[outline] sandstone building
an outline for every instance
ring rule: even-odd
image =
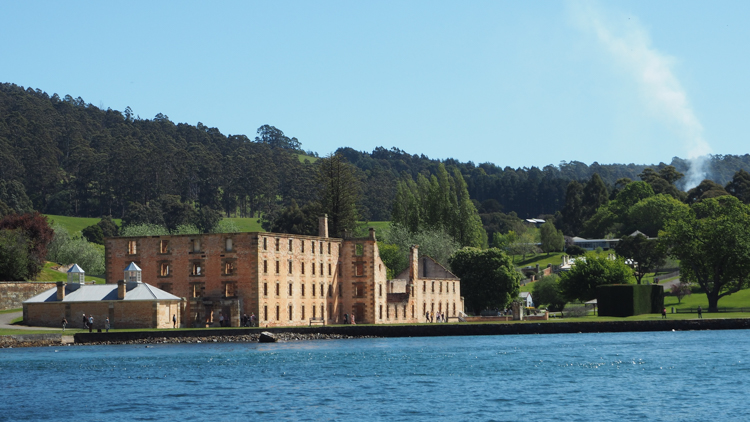
[[[243,314],[254,315],[261,326],[284,326],[307,325],[311,323],[340,324],[354,316],[354,322],[371,324],[424,322],[426,311],[444,311],[447,316],[456,316],[463,311],[459,280],[430,258],[418,258],[416,246],[411,251],[410,268],[397,278],[388,282],[385,267],[379,255],[374,229],[370,229],[368,238],[328,238],[326,218],[321,216],[319,236],[312,236],[271,233],[239,233],[106,238],[105,243],[106,283],[116,283],[122,268],[132,261],[142,269],[143,281],[186,300],[180,323],[186,327],[216,326],[222,316],[229,326],[239,326]]]
[[[83,328],[82,315],[94,316],[94,329],[105,329],[105,320],[109,318],[111,326],[115,328],[172,328],[172,317],[181,318],[182,299],[141,281],[140,270],[134,263],[120,268],[123,279],[113,284],[84,284],[84,271],[75,264],[68,272],[68,283],[58,282],[56,286],[23,302],[23,319],[25,324],[35,326],[60,327],[63,317],[68,321],[68,326],[72,328]]]

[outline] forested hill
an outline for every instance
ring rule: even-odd
[[[0,180],[20,182],[36,210],[51,214],[95,217],[106,215],[122,217],[130,202],[143,204],[166,195],[179,195],[181,200],[234,215],[249,216],[276,210],[294,200],[301,206],[313,200],[316,191],[315,164],[300,161],[302,144],[272,126],[262,126],[254,140],[244,135],[224,135],[217,129],[202,125],[176,124],[160,113],[152,121],[135,116],[129,108],[122,112],[110,109],[104,110],[69,95],[64,97],[7,83],[0,85]],[[608,186],[623,177],[635,180],[646,167],[661,169],[667,165],[586,164],[574,161],[537,168],[501,168],[489,163],[477,165],[449,159],[441,161],[447,166],[456,166],[465,178],[471,197],[480,203],[480,212],[515,212],[523,218],[555,213],[563,208],[567,184],[572,180],[586,180],[597,172]],[[397,179],[403,175],[434,174],[440,161],[421,155],[413,155],[396,148],[379,148],[368,154],[344,147],[337,151],[357,167],[363,180],[362,217],[372,220],[389,220]],[[739,168],[750,170],[750,155],[736,156],[713,156],[710,165],[712,179],[723,186]],[[670,164],[683,173],[687,171],[687,162],[676,157]]]

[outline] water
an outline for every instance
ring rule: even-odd
[[[748,419],[746,397],[750,379],[750,331],[704,331],[696,332],[624,333],[340,340],[265,344],[249,343],[63,347],[0,350],[0,420],[74,420],[101,421],[134,420],[242,421],[251,420],[446,420],[481,421],[553,420],[570,421],[642,420],[655,421],[736,420]]]

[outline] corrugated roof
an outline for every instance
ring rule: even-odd
[[[114,301],[119,300],[117,293],[117,284],[105,284],[103,285],[82,285],[73,291],[70,285],[66,285],[66,292],[65,297],[62,302],[81,302]],[[181,298],[150,285],[143,283],[128,283],[124,301],[170,300],[181,300]],[[25,303],[58,302],[57,297],[57,287],[48,290],[23,302]]]

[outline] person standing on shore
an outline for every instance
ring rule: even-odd
[[[666,313],[666,307],[663,307],[662,314],[663,319],[666,319],[667,318]]]
[[[256,317],[255,317],[254,313],[251,313],[250,320],[250,326],[253,327],[255,326],[255,321]]]
[[[62,322],[62,328],[64,332],[68,323],[66,318],[63,317]]]
[[[88,328],[88,322],[85,312],[83,315],[83,319],[82,328],[84,329]]]
[[[173,314],[173,319],[172,317],[173,324],[173,328],[176,328],[177,319],[176,318],[176,314]]]
[[[107,333],[108,333],[108,332],[110,328],[110,321],[108,317],[107,317],[105,321],[105,329]]]
[[[700,319],[702,319],[702,307],[699,305],[697,309],[698,317]]]
[[[89,324],[88,326],[90,334],[92,332],[93,332],[94,319],[92,314],[91,316],[90,314],[89,319]]]

